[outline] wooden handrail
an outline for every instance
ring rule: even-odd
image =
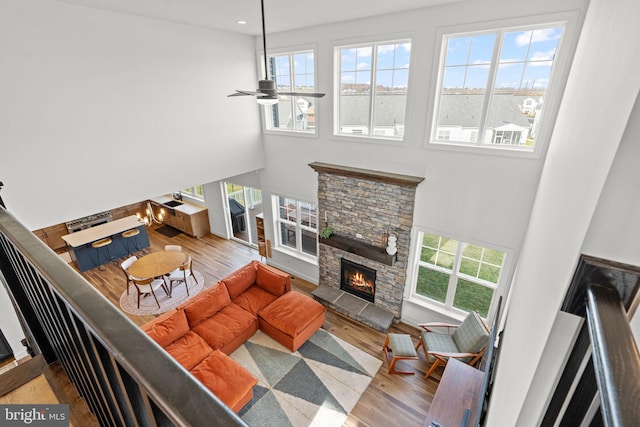
[[[596,379],[600,393],[602,414],[606,426],[636,426],[640,417],[640,406],[638,402],[640,398],[640,354],[636,345],[626,312],[618,292],[614,287],[595,284],[590,284],[587,288],[587,319],[593,352],[593,357]]]

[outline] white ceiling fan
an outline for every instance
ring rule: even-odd
[[[236,90],[235,93],[228,95],[228,97],[239,96],[256,96],[258,104],[271,105],[278,103],[278,95],[281,95],[311,97],[319,98],[324,96],[324,93],[290,92],[278,92],[276,89],[275,81],[268,78],[268,63],[266,45],[265,16],[264,9],[264,0],[261,0],[262,31],[264,59],[264,66],[265,78],[258,81],[258,89],[254,91]]]

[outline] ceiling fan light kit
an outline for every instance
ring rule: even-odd
[[[265,18],[264,9],[264,0],[261,0],[262,33],[263,43],[265,79],[258,81],[258,89],[255,91],[236,90],[235,93],[228,95],[228,97],[239,96],[256,96],[258,104],[265,105],[273,105],[278,103],[278,95],[310,97],[320,98],[324,96],[324,93],[314,93],[294,92],[278,93],[276,89],[276,85],[274,80],[268,79],[268,64],[266,44]]]

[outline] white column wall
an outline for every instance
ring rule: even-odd
[[[550,368],[549,352],[558,350],[546,347],[560,328],[552,328],[572,276],[600,196],[627,124],[640,87],[640,52],[637,48],[640,32],[636,17],[640,15],[640,4],[632,0],[616,3],[615,7],[605,0],[591,0],[547,156],[512,289],[511,299],[492,399],[495,404],[491,406],[487,425],[504,427],[537,425],[543,406],[552,391],[550,387],[529,387],[536,381],[552,382],[558,375],[557,370]],[[628,184],[621,191],[635,197],[636,188]],[[562,359],[567,354],[561,348],[554,359]],[[529,411],[532,404],[536,409]]]

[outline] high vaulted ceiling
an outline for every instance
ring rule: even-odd
[[[77,5],[188,24],[253,35],[261,35],[260,0],[55,0]],[[422,8],[441,4],[458,2],[462,0],[318,0],[314,1],[274,0],[265,0],[265,17],[267,34],[318,25],[407,10]],[[241,19],[247,21],[247,25],[241,25],[236,22]]]

